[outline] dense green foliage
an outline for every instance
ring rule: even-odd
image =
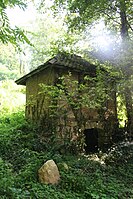
[[[131,199],[133,196],[132,181],[133,183],[133,169],[132,171],[133,158],[132,153],[133,149],[133,145],[119,145],[115,147],[107,154],[103,154],[101,153],[96,155],[82,156],[74,156],[71,154],[62,154],[56,150],[56,142],[53,146],[52,142],[48,144],[44,140],[43,144],[40,140],[38,128],[35,126],[26,122],[23,117],[23,113],[18,113],[10,116],[10,118],[1,118],[0,127],[0,182],[0,197],[4,199],[25,199],[29,198],[34,199],[54,198],[63,199],[76,199],[80,198],[84,199],[88,198],[93,199]],[[59,168],[61,176],[61,180],[59,184],[55,186],[41,184],[38,180],[37,171],[45,161],[50,159],[53,159],[57,164]]]
[[[24,119],[24,112],[17,107],[12,110],[3,100],[3,105],[1,109],[0,124],[0,194],[0,198],[5,199],[36,199],[46,198],[50,199],[54,198],[63,199],[84,199],[88,198],[93,199],[132,199],[133,195],[132,183],[133,181],[133,172],[132,168],[133,160],[133,147],[132,143],[126,142],[114,146],[106,153],[102,153],[87,155],[82,154],[80,155],[74,155],[70,149],[70,145],[66,146],[59,146],[56,141],[56,137],[53,133],[49,140],[42,134],[42,130],[49,130],[48,124],[41,126],[37,126],[29,122]],[[52,159],[56,162],[60,172],[61,179],[57,186],[41,184],[38,179],[38,170],[45,161]],[[10,86],[7,82],[3,82],[1,88],[4,94],[10,92],[10,98],[12,93],[12,99],[20,100],[19,92],[23,89],[18,90],[10,81]],[[1,99],[8,99],[9,97],[5,98],[5,95],[3,95]],[[10,105],[14,101],[10,100]],[[6,114],[5,111],[5,106],[6,108]]]
[[[90,155],[74,155],[72,150],[70,150],[70,145],[59,146],[57,143],[56,137],[53,133],[49,140],[43,135],[42,130],[49,130],[48,124],[41,126],[36,126],[24,119],[24,112],[19,108],[22,88],[18,89],[13,83],[12,81],[5,81],[0,83],[2,92],[1,101],[3,98],[0,119],[0,192],[0,198],[7,199],[25,199],[29,198],[34,199],[42,199],[46,198],[50,199],[54,198],[63,199],[76,199],[80,198],[84,199],[88,198],[93,199],[99,199],[103,198],[106,199],[110,198],[115,199],[130,199],[133,197],[132,180],[133,182],[132,174],[133,155],[132,157],[133,145],[129,142],[117,145],[111,148],[109,152]],[[56,162],[60,172],[61,179],[58,185],[54,186],[41,184],[38,179],[37,171],[45,161],[52,159]],[[16,106],[17,100],[19,101],[18,107]],[[15,105],[12,104],[16,98]],[[6,100],[10,98],[10,102]]]

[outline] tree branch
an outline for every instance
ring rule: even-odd
[[[128,25],[131,30],[133,31],[133,29],[131,25],[130,26],[129,22],[127,22]]]
[[[108,18],[111,19],[116,23],[120,25],[121,25],[121,23],[117,21],[107,13],[104,11],[104,14],[107,15]]]

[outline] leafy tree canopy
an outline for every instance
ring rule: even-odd
[[[30,44],[30,42],[26,36],[24,32],[24,31],[17,27],[13,28],[10,25],[10,23],[7,15],[6,10],[8,7],[13,7],[18,6],[22,9],[26,9],[27,5],[25,1],[21,0],[1,0],[0,3],[0,41],[3,43],[11,43],[16,46],[19,47],[19,42],[25,42],[29,44]]]
[[[98,20],[102,18],[104,18],[106,25],[110,27],[115,30],[119,30],[123,31],[123,34],[127,34],[127,32],[124,32],[124,28],[126,28],[130,31],[129,32],[133,31],[132,25],[133,21],[132,16],[132,11],[133,1],[131,0],[114,0],[110,1],[102,0],[97,0],[99,1],[94,0],[80,1],[76,0],[70,1],[72,0],[54,0],[54,5],[53,3],[52,7],[56,12],[60,12],[60,11],[65,9],[67,14],[67,22],[69,23],[69,27],[72,28],[83,28],[83,30],[88,24],[92,24],[92,22],[96,22]],[[122,27],[122,20],[125,20],[126,24],[126,27]]]
[[[52,8],[55,14],[62,13],[63,17],[65,15],[66,24],[67,24],[69,28],[73,33],[76,30],[84,32],[84,38],[80,38],[80,43],[82,47],[79,48],[86,53],[85,54],[104,62],[108,61],[111,63],[116,64],[122,67],[127,64],[127,61],[131,63],[132,51],[132,41],[133,31],[132,22],[133,24],[132,15],[132,10],[133,0],[114,0],[110,1],[102,0],[97,1],[95,0],[82,1],[74,0],[73,1],[69,0],[52,0],[53,3],[50,9]],[[99,41],[96,42],[96,38],[100,32],[96,33],[98,30],[96,27],[99,22],[103,21],[104,25],[100,35],[103,35],[104,42],[100,41],[102,46],[99,45]],[[109,36],[112,41],[110,44],[108,49],[103,49],[105,42],[109,42]],[[41,6],[46,4],[47,1],[42,1]],[[89,49],[91,45],[93,49]],[[120,42],[123,41],[124,45]],[[91,28],[93,30],[91,33]],[[98,39],[101,40],[101,38]],[[105,30],[105,35],[104,33]],[[91,50],[91,55],[90,53]]]
[[[59,16],[53,17],[51,13],[49,11],[44,13],[40,11],[39,13],[36,13],[36,17],[31,23],[32,25],[28,27],[28,32],[29,32],[28,36],[32,42],[33,46],[27,45],[26,46],[24,50],[26,55],[29,53],[30,54],[30,58],[29,69],[31,70],[38,66],[38,65],[43,63],[49,59],[53,56],[63,51],[68,52],[78,51],[78,46],[76,46],[77,41],[79,41],[81,37],[80,36],[80,35],[75,33],[71,34],[69,33],[68,35],[68,29],[66,25],[64,25],[64,18],[63,16]]]

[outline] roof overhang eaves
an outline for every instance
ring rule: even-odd
[[[50,65],[46,64],[42,64],[44,65],[41,65],[36,69],[27,74],[15,81],[16,84],[20,85],[24,85],[25,87],[27,79],[35,75],[36,74],[37,74],[48,67]]]
[[[54,68],[62,68],[66,69],[67,67],[68,71],[70,69],[72,71],[82,72],[86,74],[91,74],[89,75],[96,73],[96,66],[87,62],[85,63],[88,63],[84,65],[84,62],[83,64],[81,63],[75,66],[75,61],[73,64],[62,62],[61,63],[57,61],[58,60],[54,58],[54,59],[49,60],[45,63],[41,65],[37,68],[26,75],[15,81],[17,83],[15,84],[22,85],[26,85],[26,83],[27,79],[39,73],[45,69],[50,66],[54,66]],[[73,66],[74,64],[74,68]]]

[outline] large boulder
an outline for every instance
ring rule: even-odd
[[[60,180],[60,176],[59,171],[57,166],[53,160],[48,160],[47,162],[43,164],[43,165],[38,171],[39,180],[41,183],[48,184],[58,184],[59,180]]]

